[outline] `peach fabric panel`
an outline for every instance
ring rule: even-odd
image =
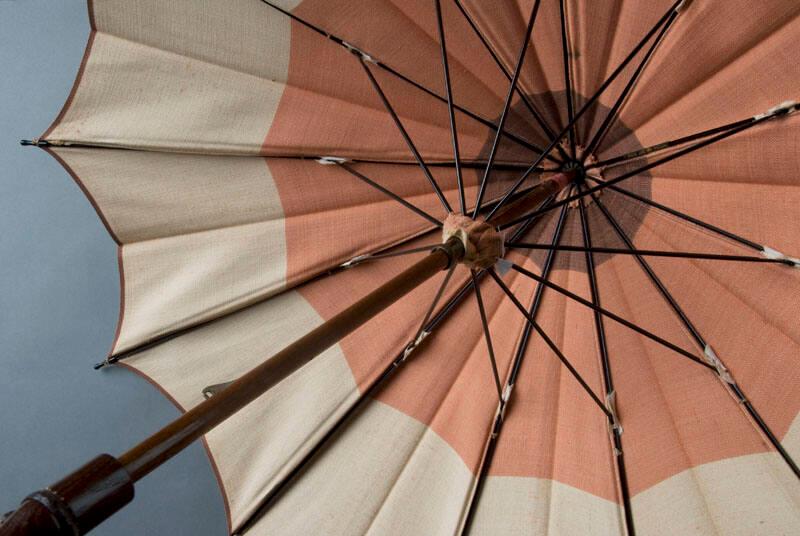
[[[575,535],[620,536],[625,535],[621,509],[619,505],[555,480],[508,476],[488,476],[480,500],[477,505],[469,534],[475,536],[492,536],[500,534],[510,536],[571,536]]]
[[[254,511],[267,492],[291,471],[357,398],[358,390],[339,346],[334,346],[206,435],[207,444],[219,473],[224,498],[235,528]],[[268,301],[238,312],[130,358],[124,362],[148,377],[155,378],[183,410],[192,408],[203,400],[202,390],[207,386],[229,381],[237,378],[321,323],[322,319],[298,293],[289,291]]]
[[[771,449],[734,398],[729,394],[715,373],[662,346],[648,340],[613,321],[606,321],[605,326],[617,394],[618,411],[624,428],[623,441],[630,490],[633,495],[691,467],[726,458],[765,451]],[[616,256],[605,260],[598,268],[598,286],[604,307],[697,355],[703,355],[694,345],[678,319],[631,256]],[[595,229],[600,221],[594,220]]]
[[[558,123],[559,116],[555,99],[549,94],[548,77],[555,76],[557,80],[561,80],[563,76],[558,68],[553,72],[546,72],[541,62],[545,56],[547,60],[557,61],[560,56],[549,58],[552,52],[561,50],[560,39],[554,42],[550,36],[559,29],[558,24],[552,25],[552,10],[556,9],[554,16],[558,16],[557,5],[549,6],[547,2],[542,2],[520,76],[519,87],[531,100],[553,130]],[[513,73],[525,33],[527,24],[533,5],[533,0],[528,0],[506,4],[498,2],[483,2],[472,0],[464,0],[462,3],[505,66],[509,73]],[[528,118],[531,134],[541,145],[550,142],[516,95],[513,108],[524,117]],[[544,24],[545,19],[549,20],[551,24]],[[506,83],[504,95],[509,87]]]
[[[796,533],[800,522],[800,485],[795,477],[786,470],[784,461],[775,453],[736,457],[702,465],[676,475],[637,495],[632,501],[635,514],[637,532],[651,536],[670,536],[676,534],[688,536],[702,536],[713,534],[729,536],[778,535],[789,536]]]
[[[51,140],[155,149],[225,153],[257,153],[271,123],[283,91],[289,64],[290,26],[287,20],[259,3],[237,0],[233,2],[192,1],[168,2],[141,0],[134,2],[108,1],[95,2],[93,6],[97,30],[88,60],[72,101],[59,123],[47,136]]]
[[[623,3],[619,0],[566,1],[573,57],[573,83],[576,93],[588,98],[599,88],[616,65],[610,65],[616,32],[620,30],[625,31],[619,23],[621,10],[625,8],[645,8],[650,2]],[[596,108],[592,107],[579,122],[577,134],[579,143],[587,143],[591,135],[589,128],[592,124]],[[613,57],[617,61],[622,61],[618,54]],[[647,32],[643,27],[637,26],[640,31]]]
[[[615,469],[606,417],[577,382],[539,335],[533,332],[527,349],[490,470],[490,475],[528,477],[557,481],[610,501],[617,501]],[[592,311],[551,290],[545,290],[537,321],[601,399],[604,395],[601,366],[595,338]],[[583,256],[569,256],[566,264],[557,264],[549,280],[589,299],[588,280],[583,272]],[[569,215],[562,239],[562,243],[578,243],[580,232],[577,212]],[[529,305],[537,283],[529,279],[522,279],[517,282],[523,292],[518,293],[523,303]],[[540,263],[528,259],[523,265],[535,273],[541,273]],[[555,218],[551,218],[549,228],[552,233]],[[498,333],[498,338],[510,336]]]
[[[451,535],[458,531],[473,477],[449,445],[425,425],[379,401],[372,401],[336,438],[330,447],[321,452],[303,475],[247,533],[257,536],[275,534],[296,535],[319,534],[334,535],[357,534],[380,535]]]
[[[264,152],[287,154],[334,154],[338,156],[411,161],[413,157],[363,71],[360,60],[345,49],[295,21],[293,25],[288,86],[269,133],[264,142]],[[367,9],[362,2],[344,1],[306,1],[295,10],[296,14],[360,47],[433,90],[443,92],[443,76],[438,42],[419,27],[416,21],[425,18],[435,21],[432,4],[412,3],[404,6],[403,10],[420,9],[420,14],[402,11],[386,0]],[[371,64],[371,69],[420,152],[428,160],[453,160],[447,105]],[[467,100],[458,102],[472,108],[481,103],[476,112],[492,121],[502,109],[502,98],[483,82],[474,80],[471,68],[460,65],[458,58],[468,55],[477,56],[473,44],[468,45],[455,36],[451,46],[456,55],[452,63],[453,86],[461,88],[459,96]],[[477,158],[493,135],[491,129],[459,113],[458,118],[460,147],[464,158]],[[528,160],[535,155],[530,151],[504,143],[499,159],[520,161],[520,153]],[[396,41],[384,39],[388,35],[401,35],[419,46],[397,47]],[[469,46],[469,52],[457,50]]]
[[[675,0],[653,0],[644,2],[620,2],[612,18],[608,19],[606,33],[610,33],[612,41],[605,45],[609,47],[604,53],[600,46],[593,54],[604,54],[605,63],[588,69],[601,69],[595,84],[585,88],[587,98],[591,96],[607,78],[611,75],[675,2]],[[654,40],[653,36],[610,86],[605,91],[598,100],[599,105],[609,108],[613,106]],[[676,35],[675,27],[681,24],[683,15],[679,15],[667,33],[645,69],[646,73],[654,69],[653,61],[657,57],[667,57],[667,43],[674,42]],[[583,121],[584,127],[584,143],[588,143],[602,123],[606,116],[606,112],[599,112],[594,108]],[[587,24],[588,33],[600,40],[601,29]],[[642,104],[630,94],[622,110],[633,107],[634,103]],[[626,125],[627,116],[620,116],[621,122]],[[608,134],[603,143],[608,143]],[[621,126],[617,121],[617,129]],[[587,43],[587,47],[593,46]]]
[[[398,202],[335,165],[321,165],[313,161],[271,159],[269,163],[286,215],[287,271],[290,284],[300,281],[358,255],[377,251],[426,230],[432,229],[433,225]],[[354,169],[436,218],[444,220],[446,213],[420,168],[415,165],[358,164],[349,164]],[[449,168],[432,168],[431,171],[454,209],[458,208],[458,197],[454,171]],[[476,198],[477,170],[464,170],[467,200]],[[427,240],[426,244],[438,243],[442,240],[437,236]]]
[[[649,258],[649,263],[698,330],[729,369],[753,404],[779,439],[784,435],[800,410],[800,374],[796,365],[800,350],[799,298],[800,270],[783,265],[658,258]],[[696,251],[738,255],[758,255],[751,250],[652,209],[647,214],[635,237],[636,248],[674,251]],[[753,200],[740,185],[735,185],[739,192],[729,193],[733,198],[760,206],[729,208],[729,214],[745,213],[755,221],[766,221],[775,226],[774,233],[798,248],[800,235],[796,227],[789,225],[796,205],[787,206],[800,190],[796,188],[760,186],[771,193],[770,197]],[[669,191],[678,192],[694,201],[688,212],[703,216],[703,200],[714,196],[713,191],[699,192],[693,185],[704,187],[706,183],[658,179],[654,189],[659,199],[665,183],[669,183]],[[686,209],[686,203],[663,202]],[[776,203],[764,202],[772,198]]]
[[[661,49],[648,67],[621,114],[621,118],[645,146],[761,113],[787,99],[797,99],[797,80],[800,75],[800,68],[790,52],[794,47],[799,26],[800,5],[792,0],[772,0],[759,2],[757,13],[753,13],[753,4],[744,0],[733,0],[724,2],[693,2],[679,17]],[[704,150],[703,156],[707,162],[731,161],[741,165],[744,156],[752,165],[771,166],[773,162],[754,153],[710,152]],[[612,131],[606,140],[606,148],[625,149]],[[750,131],[743,137],[751,139],[765,139]],[[765,149],[771,144],[768,138],[758,146]]]
[[[283,209],[268,167],[262,158],[161,153],[108,149],[57,148],[53,151],[65,164],[93,201],[122,248],[122,268],[124,272],[121,327],[113,351],[121,351],[165,333],[226,313],[283,288],[286,280],[286,250]]]

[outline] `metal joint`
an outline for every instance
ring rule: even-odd
[[[222,383],[210,385],[206,387],[201,391],[205,399],[210,399],[211,397],[216,395],[233,383],[232,381]]]

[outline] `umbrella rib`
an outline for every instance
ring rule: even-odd
[[[365,52],[355,47],[343,39],[320,28],[293,13],[278,6],[267,0],[259,0],[263,3],[345,49],[349,52],[358,54],[388,73],[444,103],[447,102],[445,98],[429,88],[403,74],[381,61],[376,59]],[[453,105],[458,110],[474,120],[495,131],[499,130],[508,138],[523,147],[534,152],[541,152],[540,147],[510,132],[498,128],[496,124],[460,105]],[[550,158],[553,162],[560,163],[557,159]]]
[[[585,162],[588,157],[596,148],[615,120],[622,105],[641,75],[652,56],[662,41],[667,32],[677,18],[678,13],[673,11],[646,53],[624,88],[618,97],[602,123],[583,152],[580,161]]]
[[[443,223],[439,220],[395,193],[377,183],[365,175],[355,170],[346,164],[337,162],[336,165],[362,181],[376,189],[404,206],[420,216],[424,218],[438,227],[442,227]]]
[[[443,72],[449,119],[454,156],[455,168],[459,194],[459,202],[461,214],[466,214],[466,204],[463,180],[460,162],[460,154],[456,122],[453,105],[453,99],[444,26],[442,18],[441,5],[441,0],[434,0],[435,6],[438,30],[440,38],[440,46]]]
[[[390,160],[356,156],[348,157],[325,155],[282,154],[202,153],[190,153],[196,156],[211,157],[225,157],[275,159],[297,160],[310,162],[315,161],[319,163],[330,164],[338,162],[347,163],[383,164],[390,165],[408,165],[419,166],[416,161]],[[20,139],[20,145],[33,147],[62,149],[83,148],[148,152],[156,152],[148,148],[119,145],[69,141],[53,142],[43,139]],[[523,170],[529,168],[528,164],[505,161],[499,163],[495,161],[495,169],[512,170]],[[481,160],[462,160],[460,162],[461,168],[485,168],[487,161]],[[455,167],[455,160],[426,161],[427,167]],[[555,172],[557,168],[538,168],[536,172]],[[158,151],[169,154],[187,154],[174,151]]]
[[[381,387],[387,383],[407,360],[409,356],[409,349],[414,350],[417,346],[415,337],[387,366],[377,378],[361,393],[355,402],[331,427],[299,462],[297,466],[293,469],[271,489],[237,531],[233,532],[235,536],[245,533],[263,514],[286,487],[328,443],[350,419],[356,415],[366,401],[373,399]],[[474,283],[470,279],[460,289],[430,320],[423,330],[430,334],[443,322],[461,301],[467,297]],[[530,224],[515,230],[515,238],[522,236]],[[487,273],[483,271],[476,276],[479,281]],[[548,198],[542,205],[552,202],[552,198]]]
[[[702,336],[650,265],[638,254],[636,258],[640,266],[698,345],[709,357],[709,361],[719,363],[714,368],[721,381],[728,387],[741,403],[771,444],[781,456],[796,476],[800,479],[800,469],[791,456],[785,449],[772,431],[732,377],[725,366],[713,352],[710,346]],[[596,196],[591,196],[619,238],[625,243],[626,247],[633,249],[633,244],[630,238],[610,211]]]
[[[453,1],[472,30],[478,38],[487,52],[509,82],[511,81],[511,74],[502,62],[497,54],[473,20],[466,11],[460,0],[453,0]],[[555,133],[545,120],[541,114],[535,107],[526,94],[518,86],[514,89],[518,96],[545,133],[548,138],[553,138]],[[568,158],[566,154],[560,146],[557,146],[563,158]]]
[[[568,131],[568,136],[572,161],[576,159],[576,145],[573,100],[573,89],[570,71],[569,47],[567,31],[567,24],[565,8],[565,0],[559,0],[559,8],[563,63],[565,86],[565,95],[567,103],[567,110],[568,124],[574,125]]]
[[[502,404],[503,399],[502,394],[502,389],[495,354],[485,310],[484,304],[474,268],[471,272],[471,278],[473,282],[473,286],[480,315],[484,336],[486,343],[493,377],[497,392],[498,398]]]
[[[500,132],[503,128],[507,119],[511,104],[524,62],[532,33],[540,6],[541,0],[535,0],[528,20],[526,29],[522,43],[518,53],[516,65],[511,79],[501,115],[498,124],[498,130],[493,141],[489,155],[487,165],[478,191],[476,204],[472,216],[473,219],[477,217],[481,207],[482,201],[485,191],[492,169],[492,165],[498,151],[501,136]]]
[[[775,118],[785,116],[800,108],[800,103],[791,102],[774,108],[765,113],[754,116],[753,120],[740,126],[689,146],[674,153],[661,158],[615,178],[604,181],[600,184],[568,197],[547,207],[531,212],[502,225],[498,226],[499,231],[505,229],[524,221],[529,217],[536,216],[554,209],[564,204],[570,203],[584,196],[589,195],[640,174],[644,172],[727,138],[752,127]]]
[[[495,420],[484,450],[485,454],[481,464],[474,488],[461,534],[468,534],[473,518],[475,505],[479,501],[485,479],[492,462],[496,444],[504,422],[505,410],[508,403],[526,351],[529,343],[532,326],[530,322],[526,322],[523,328],[522,335],[516,349],[515,355],[501,400],[496,413]],[[567,207],[562,207],[552,238],[552,244],[557,245],[560,241],[567,215]],[[538,283],[529,311],[532,318],[536,319],[542,299],[544,287]],[[547,252],[543,270],[544,277],[548,277],[556,254],[555,250],[551,250]],[[521,232],[514,233],[521,237],[526,229]]]
[[[441,246],[441,243],[438,243],[425,246],[394,252],[367,254],[357,256],[340,265],[341,268],[350,268],[369,261],[395,257],[425,252],[428,252]]]
[[[628,536],[635,536],[635,529],[622,441],[622,427],[618,420],[616,409],[615,392],[604,324],[602,316],[598,311],[594,309],[593,314],[598,347],[606,390],[606,401],[612,407],[615,418],[608,421],[612,431],[612,438],[619,482],[622,496],[626,526]],[[591,301],[594,306],[600,306],[600,299],[599,290],[592,247],[591,231],[583,198],[579,202],[579,210],[588,280],[590,285]]]
[[[403,138],[406,144],[428,180],[446,212],[451,213],[452,209],[435,179],[428,168],[423,159],[381,87],[363,57],[357,55],[360,63],[368,77],[372,86],[378,95],[386,110],[392,119]]]
[[[657,209],[677,217],[683,220],[727,238],[749,248],[762,252],[764,251],[764,246],[726,230],[679,211],[666,205],[659,203],[615,185],[610,185],[609,189]],[[605,181],[592,177],[588,178],[599,184],[605,184]]]
[[[637,332],[655,342],[672,350],[676,353],[712,370],[715,370],[713,366],[707,363],[686,350],[639,326],[600,306],[595,305],[591,302],[554,283],[550,282],[539,276],[525,269],[514,263],[512,263],[510,268],[556,291],[589,308],[599,312],[601,314]]]
[[[502,280],[496,273],[493,268],[489,268],[488,272],[502,290],[511,300],[517,308],[542,338],[547,345],[577,381],[602,412],[609,418],[613,418],[611,413],[597,396],[563,353],[547,334],[535,320]]]
[[[347,422],[359,413],[364,404],[375,397],[379,391],[394,375],[408,359],[410,354],[407,350],[416,348],[412,339],[396,356],[367,388],[359,394],[358,399],[336,421],[331,427],[289,473],[276,484],[259,503],[250,516],[242,522],[240,528],[233,533],[234,536],[239,536],[247,532],[269,508],[274,501],[314,458],[337,434]],[[430,334],[446,319],[459,303],[469,295],[473,282],[468,280],[459,290],[429,321],[423,330]],[[478,274],[479,279],[483,274]]]
[[[516,182],[506,193],[495,210],[499,210],[522,184],[528,176],[539,164],[547,153],[551,151],[594,103],[598,99],[664,23],[674,12],[678,11],[685,0],[677,0],[647,34],[640,41],[587,101],[583,105],[573,118],[559,133],[541,153],[533,163],[520,177]],[[485,219],[489,220],[494,215],[494,211]]]
[[[180,336],[193,331],[241,310],[237,309],[231,312],[225,313],[219,317],[215,317],[177,330],[169,333],[157,336],[120,353],[108,356],[105,360],[95,365],[94,369],[99,369],[153,348]],[[303,282],[307,283],[337,273],[345,268],[340,265],[319,272]],[[380,249],[376,253],[384,252],[390,249],[407,243],[419,237],[418,233],[399,242]],[[521,226],[512,239],[519,238],[528,225],[532,224],[535,220],[531,220],[525,226]],[[264,302],[273,296],[270,295],[257,300],[246,307],[251,307]],[[545,206],[553,200],[551,196],[540,206]],[[532,187],[519,194],[524,195],[535,187]],[[429,229],[422,234],[429,234],[434,229]]]
[[[632,160],[636,160],[655,152],[658,152],[693,141],[729,130],[752,122],[753,118],[749,117],[745,119],[709,129],[678,138],[659,143],[615,157],[589,164],[585,166],[586,171],[597,168],[606,168],[614,165],[626,163]]]
[[[649,250],[614,248],[592,246],[592,247],[565,245],[554,246],[546,244],[517,242],[507,242],[506,246],[510,248],[537,250],[546,250],[555,249],[561,251],[582,252],[606,254],[614,254],[676,258],[709,260],[783,264],[794,267],[796,263],[788,259],[772,259],[763,257],[736,255],[713,254],[696,252],[680,252],[656,250]]]
[[[413,339],[412,339],[414,347],[420,344],[425,337],[429,334],[425,329],[439,302],[445,290],[447,285],[451,278],[457,264],[453,263],[448,269],[445,276],[436,293]]]

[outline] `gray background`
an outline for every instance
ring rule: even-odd
[[[178,415],[177,410],[144,380],[122,369],[91,370],[94,363],[104,358],[113,338],[118,311],[119,289],[115,246],[83,194],[57,162],[40,149],[19,147],[18,140],[39,136],[55,117],[68,94],[80,63],[89,30],[84,0],[0,0],[0,513],[13,509],[24,495],[55,480],[102,452],[118,455]],[[226,531],[222,499],[201,445],[195,445],[137,484],[135,501],[93,532],[100,535],[223,535]]]

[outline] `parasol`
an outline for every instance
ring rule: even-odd
[[[464,0],[350,2],[345,0],[89,1],[92,32],[74,89],[52,128],[28,144],[44,147],[81,186],[118,245],[122,302],[114,347],[99,367],[122,366],[142,374],[187,413],[117,459],[105,454],[53,486],[32,494],[0,528],[0,534],[79,534],[91,529],[133,498],[133,483],[201,436],[219,481],[233,534],[792,534],[800,524],[798,313],[800,230],[798,223],[798,65],[790,53],[797,42],[800,5],[790,0],[751,3],[740,0],[479,2]]]

